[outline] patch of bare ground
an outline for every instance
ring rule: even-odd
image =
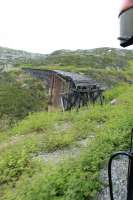
[[[88,148],[89,143],[91,142],[94,137],[95,136],[89,136],[91,137],[74,142],[76,143],[68,148],[66,148],[59,150],[57,150],[53,152],[44,152],[43,154],[43,152],[38,155],[39,156],[34,157],[34,159],[38,159],[43,161],[46,162],[54,163],[54,164],[64,161],[65,159],[74,158],[80,156],[81,152],[87,148]]]
[[[72,128],[72,123],[68,122],[66,122],[62,124],[56,123],[54,124],[53,129],[56,131],[60,131],[61,129],[62,132],[67,131]]]

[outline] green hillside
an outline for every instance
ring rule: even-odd
[[[106,48],[98,48],[100,49],[84,50],[70,51],[66,50],[62,50],[54,52],[48,55],[44,55],[44,59],[45,61],[44,65],[40,65],[38,66],[32,63],[28,64],[22,64],[20,59],[20,64],[10,69],[6,69],[0,73],[0,130],[4,130],[25,117],[30,113],[38,111],[47,110],[48,104],[47,97],[48,93],[45,87],[45,83],[38,79],[33,78],[22,71],[20,67],[27,67],[43,69],[58,69],[66,71],[70,71],[88,75],[105,87],[109,88],[120,83],[132,81],[133,73],[133,59],[132,61],[133,54],[131,50],[125,50]],[[0,48],[1,56],[4,56],[8,54],[14,55],[19,54],[28,55],[22,51]]]
[[[130,108],[133,106],[132,97],[133,99],[133,86],[125,85],[125,84],[108,91],[105,95],[107,100],[106,104],[102,106],[96,105],[89,108],[86,107],[78,111],[78,112],[74,110],[70,112],[60,113],[51,113],[43,112],[32,114],[4,133],[0,134],[1,139],[0,146],[1,153],[0,158],[0,195],[2,200],[54,200],[89,200],[93,198],[102,186],[102,184],[99,179],[99,174],[101,166],[106,163],[111,153],[117,150],[122,150],[128,147],[129,141],[129,132],[133,122],[133,109]],[[55,161],[57,158],[50,161],[46,161],[39,155],[48,154],[57,151],[59,151],[58,157],[63,149],[74,149],[80,149],[80,154],[75,154],[74,157],[68,157],[64,155],[63,160]],[[108,101],[114,98],[118,99],[116,105],[110,105]],[[87,141],[85,148],[80,148],[80,146],[83,141]]]
[[[0,75],[0,174],[0,200],[91,200],[96,198],[96,195],[104,186],[100,179],[100,171],[103,167],[107,168],[107,162],[112,152],[127,149],[130,143],[129,134],[133,124],[133,85],[131,84],[133,79],[133,51],[107,48],[98,48],[100,49],[71,51],[61,50],[45,56],[44,60],[37,66],[34,62],[28,64],[23,62],[16,65],[10,69],[1,70]],[[20,67],[27,67],[45,69],[60,69],[66,71],[71,71],[89,75],[107,88],[104,94],[105,98],[105,102],[103,106],[97,105],[90,105],[77,110],[73,109],[72,111],[47,113],[48,99],[48,94],[45,82],[30,76],[22,71]],[[110,102],[114,99],[116,100],[113,106]]]
[[[127,68],[131,68],[133,61],[133,50],[118,49],[106,47],[104,48],[100,48],[85,50],[77,50],[73,51],[67,50],[59,50],[47,55],[43,54],[36,54],[25,52],[26,51],[14,50],[0,47],[0,70],[8,72],[10,70],[15,69],[17,70],[22,68],[20,67],[29,67],[47,69],[62,69],[60,70],[79,72],[85,74],[87,74],[98,81],[105,85],[110,86],[113,84],[117,84],[120,81],[126,81],[131,79],[130,72],[127,72]],[[126,74],[124,73],[126,69]]]
[[[19,120],[23,119],[26,116],[30,113],[37,111],[47,110],[47,94],[44,83],[43,83],[39,80],[33,78],[25,74],[21,71],[13,71],[11,72],[5,72],[0,74],[0,130],[3,130],[11,126]]]
[[[82,50],[81,49],[73,51],[69,50],[59,50],[54,52],[50,54],[37,54],[24,51],[11,49],[2,47],[0,47],[0,69],[15,67],[26,64],[26,65],[35,66],[45,65],[46,66],[69,66],[71,65],[79,67],[85,67],[85,66],[93,68],[107,68],[105,67],[123,68],[128,65],[128,61],[133,59],[133,50],[129,50],[112,48],[107,47],[94,49]]]
[[[79,67],[82,66],[86,66],[96,68],[103,68],[110,67],[121,68],[125,67],[128,63],[126,62],[130,59],[133,59],[133,52],[128,50],[117,49],[109,48],[96,48],[98,49],[84,50],[78,50],[74,51],[66,50],[62,50],[56,51],[48,55],[45,62],[48,65],[59,65],[64,66],[71,65],[75,65]]]
[[[130,69],[132,68],[133,64],[133,51],[131,50],[116,49],[110,48],[96,48],[98,49],[86,50],[76,50],[78,51],[62,50],[56,51],[46,56],[44,64],[42,66],[30,65],[29,67],[45,69],[58,69],[66,71],[71,71],[89,75],[90,76],[102,84],[109,87],[120,82],[127,81],[132,79],[131,71]],[[24,67],[24,64],[20,66]],[[29,65],[25,65],[26,67]]]

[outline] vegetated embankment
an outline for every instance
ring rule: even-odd
[[[51,113],[43,112],[32,114],[20,122],[14,127],[6,132],[0,134],[1,141],[0,144],[1,153],[0,158],[0,195],[2,200],[82,200],[89,200],[96,197],[97,193],[102,189],[102,183],[99,177],[102,166],[106,164],[111,153],[117,150],[122,150],[127,148],[129,143],[129,132],[133,122],[133,101],[133,86],[124,84],[120,86],[118,86],[105,94],[107,102],[102,107],[98,105],[82,108],[78,112],[74,110],[70,112],[60,113]],[[77,148],[80,143],[83,139],[89,139],[84,148],[80,148],[80,155],[70,157],[68,156],[58,162],[45,160],[38,155],[70,148]],[[118,99],[116,105],[110,105],[108,102],[114,98]],[[4,133],[7,137],[2,137]]]

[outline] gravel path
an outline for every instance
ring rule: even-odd
[[[80,151],[78,147],[77,149],[76,147],[74,148],[59,150],[49,153],[44,153],[39,155],[38,158],[41,159],[42,159],[46,162],[50,162],[54,163],[54,164],[64,160],[64,159],[76,157],[80,155]]]
[[[114,200],[126,200],[127,190],[126,185],[127,187],[127,182],[126,177],[127,179],[128,165],[128,159],[125,157],[117,160],[113,161],[112,166],[112,174],[113,186],[114,196]],[[107,187],[105,187],[97,197],[96,200],[110,200],[110,197],[108,183],[108,174],[107,169],[102,169],[101,172],[101,179],[104,185],[107,185]]]
[[[77,142],[76,141],[76,146],[68,147],[70,148],[66,148],[59,150],[55,150],[57,151],[47,153],[43,152],[38,155],[39,156],[34,157],[34,159],[40,159],[45,161],[46,162],[50,162],[55,164],[59,162],[65,160],[63,159],[78,157],[76,156],[80,156],[80,152],[88,146],[88,143],[92,140],[89,138],[81,140]]]

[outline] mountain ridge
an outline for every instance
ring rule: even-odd
[[[90,66],[95,68],[114,67],[120,67],[120,68],[128,65],[128,61],[133,59],[133,50],[122,49],[116,48],[105,47],[90,49],[85,49],[69,50],[65,49],[57,50],[49,54],[32,53],[25,51],[21,50],[17,50],[3,47],[0,47],[0,69],[6,67],[4,66],[8,67],[17,66],[25,64],[30,64],[34,66],[39,66],[43,65],[50,66],[50,65],[65,66],[71,65],[78,66]]]

